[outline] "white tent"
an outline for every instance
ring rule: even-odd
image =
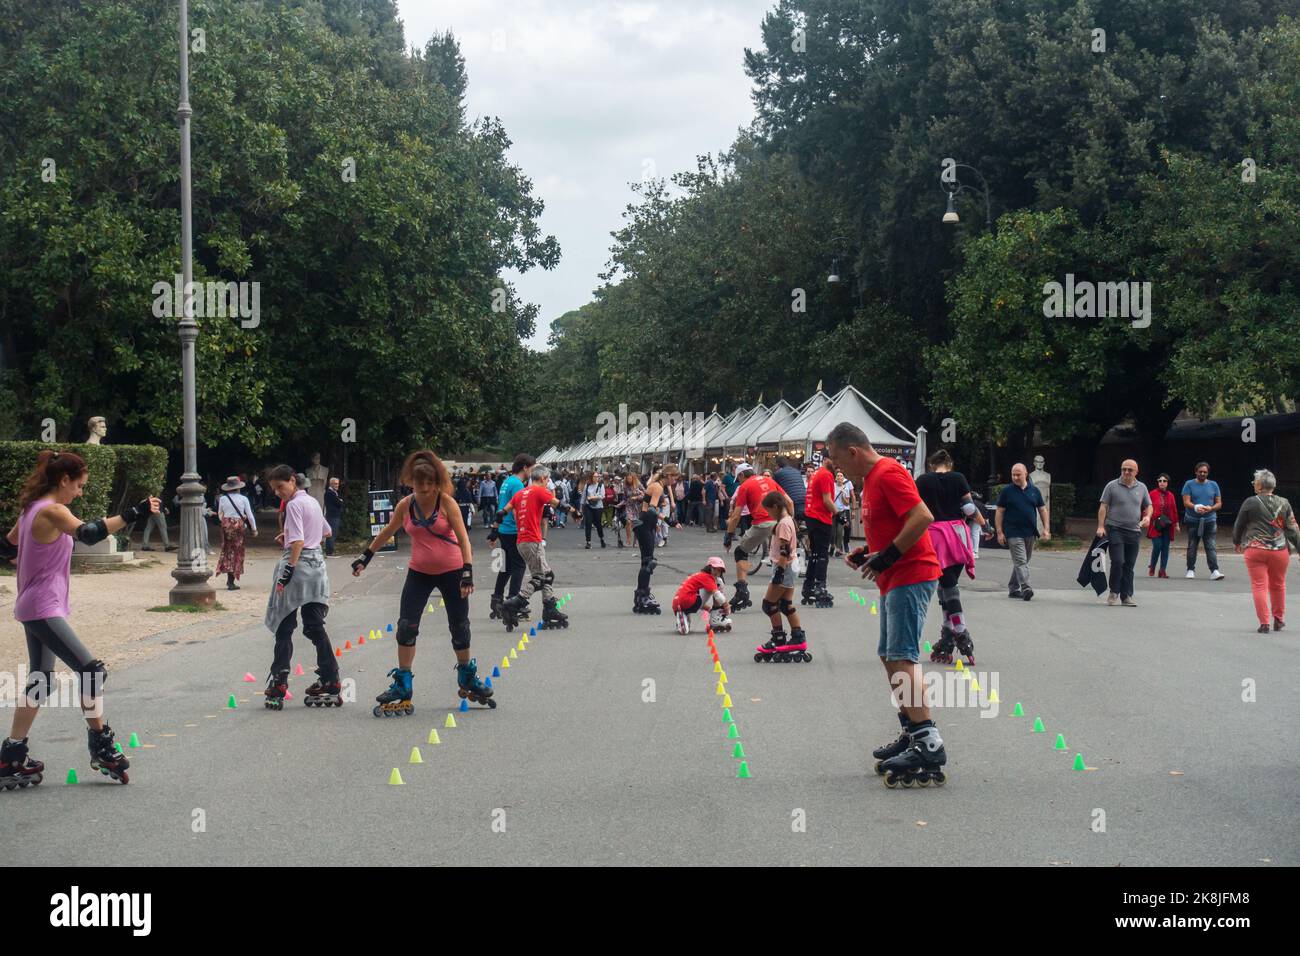
[[[747,446],[757,446],[763,443],[763,436],[774,431],[778,435],[792,422],[796,414],[796,409],[782,399],[769,410],[768,415],[761,421],[757,422],[748,434],[743,444]]]
[[[737,447],[743,452],[746,446],[744,440],[757,425],[768,418],[768,408],[760,402],[745,415],[732,424],[719,438],[715,439],[715,444],[721,447],[724,452]]]

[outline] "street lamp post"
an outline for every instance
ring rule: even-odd
[[[986,214],[986,227],[992,232],[991,209],[989,191],[985,180],[981,173],[975,168],[966,164],[955,164],[950,168],[957,169],[968,169],[979,179],[980,185],[979,189],[960,183],[956,183],[956,188],[950,189],[945,185],[941,173],[941,185],[947,195],[947,209],[941,221],[946,224],[956,224],[960,220],[954,204],[954,196],[966,191],[975,192],[983,197]]]
[[[195,350],[198,328],[193,316],[192,253],[192,209],[190,143],[190,119],[192,112],[188,99],[188,23],[187,0],[179,0],[180,76],[180,99],[177,113],[180,127],[181,201],[182,315],[178,327],[182,357],[184,436],[183,459],[184,470],[178,490],[181,505],[177,566],[171,573],[177,583],[168,594],[170,604],[210,606],[215,603],[215,591],[208,582],[212,574],[202,545],[204,490],[197,469]]]

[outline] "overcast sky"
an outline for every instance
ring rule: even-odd
[[[622,211],[634,197],[628,182],[694,168],[696,155],[724,150],[753,116],[749,82],[743,71],[743,49],[759,47],[761,22],[772,0],[398,0],[408,46],[422,47],[433,33],[450,29],[459,41],[469,78],[467,109],[469,116],[498,116],[513,142],[509,157],[534,182],[534,194],[546,202],[541,227],[559,241],[563,257],[556,269],[509,276],[524,299],[540,306],[538,332],[529,345],[545,349],[550,320],[589,301],[607,260],[611,232],[622,225]]]

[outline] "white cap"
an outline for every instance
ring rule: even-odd
[[[738,477],[742,472],[747,471],[753,472],[754,470],[753,466],[743,460],[736,464],[733,474]]]

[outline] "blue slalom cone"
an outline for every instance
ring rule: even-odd
[[[467,699],[462,699],[461,701],[459,710],[463,713],[468,712],[469,708]]]
[[[392,622],[387,625],[386,631],[390,633],[393,632],[394,628]]]
[[[499,666],[494,666],[491,676],[499,678],[501,675]]]
[[[490,688],[493,686],[491,681],[491,677],[487,677],[489,678],[485,678],[484,683],[485,687]]]

